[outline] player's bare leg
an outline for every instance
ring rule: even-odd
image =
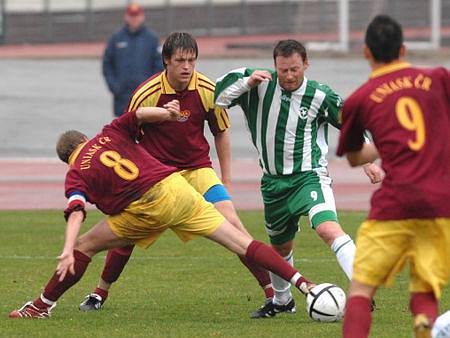
[[[369,335],[372,317],[371,312],[371,301],[376,291],[375,287],[352,280],[349,291],[343,326],[343,338],[367,338]]]
[[[110,249],[107,254],[101,277],[100,277],[96,288],[93,292],[86,296],[83,302],[79,306],[80,311],[91,311],[100,309],[103,304],[106,300],[110,289],[112,285],[119,277],[127,263],[134,249],[134,245],[128,245],[123,247]]]
[[[239,255],[242,255],[253,260],[259,265],[285,279],[289,281],[298,288],[301,292],[305,294],[309,292],[309,287],[313,284],[307,280],[296,270],[291,266],[272,248],[262,243],[252,239],[252,238],[238,230],[227,221],[224,221],[208,238],[222,245],[231,251]]]
[[[338,223],[331,221],[327,221],[320,224],[316,228],[316,232],[327,245],[332,249],[336,256],[338,262],[344,272],[349,280],[352,280],[353,264],[356,251],[356,247],[352,238],[344,232],[342,228]],[[374,300],[372,299],[371,311],[374,311],[376,306]]]
[[[132,246],[127,246],[122,248],[116,248],[109,250],[106,259],[101,277],[94,292],[86,296],[84,301],[80,304],[79,309],[82,311],[92,311],[100,309],[107,298],[109,290],[114,282],[117,280],[123,270],[131,255],[134,247]],[[265,294],[266,298],[273,298],[273,289],[268,271],[260,267],[252,261],[244,256],[238,255],[241,261],[253,275],[257,279]],[[214,203],[215,208],[237,229],[248,236],[250,235],[240,220],[232,203],[230,200],[225,200]]]
[[[259,284],[263,290],[266,298],[266,302],[272,298],[274,294],[270,277],[268,271],[262,268],[254,262],[244,256],[240,255],[238,256],[241,261],[247,268],[257,280]],[[237,229],[246,235],[251,236],[241,221],[237,214],[232,202],[229,200],[225,200],[214,203],[215,208]]]
[[[352,270],[356,247],[351,237],[344,232],[342,228],[338,223],[331,221],[326,221],[316,226],[316,232],[329,247],[335,252],[337,260],[342,269],[345,273],[348,279],[351,280],[352,276]]]
[[[60,275],[55,272],[47,284],[42,295],[38,297],[35,301],[25,304],[21,309],[11,312],[9,316],[12,318],[46,318],[50,316],[51,309],[55,306],[56,302],[62,294],[79,281],[89,265],[92,256],[101,251],[114,247],[129,245],[130,241],[118,237],[111,231],[105,219],[79,238],[74,248],[74,273],[67,273],[62,280]]]
[[[214,207],[236,228],[238,229],[245,234],[249,236],[251,236],[250,235],[245,227],[242,223],[237,214],[232,202],[229,200],[223,200],[225,201],[221,201],[214,203]]]
[[[101,251],[107,250],[111,248],[116,248],[125,246],[132,245],[133,241],[118,237],[110,228],[106,220],[107,219],[103,219],[87,232],[79,237],[75,249],[82,252],[87,256],[91,257]]]

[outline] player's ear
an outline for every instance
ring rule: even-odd
[[[406,52],[406,48],[404,44],[402,44],[399,51],[399,58],[403,58],[405,56]]]
[[[303,60],[304,68],[305,69],[307,69],[309,66],[309,59],[307,58],[305,58],[304,62]]]
[[[165,66],[169,64],[170,62],[170,57],[163,56],[163,62]]]
[[[364,44],[363,51],[364,57],[368,60],[372,60],[373,58],[372,54],[370,50],[366,44]]]

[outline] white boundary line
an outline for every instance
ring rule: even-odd
[[[131,260],[139,260],[143,261],[150,260],[208,260],[212,257],[206,256],[146,256],[130,257]],[[12,256],[0,256],[0,260],[52,260],[56,261],[57,259],[56,257],[46,256],[18,256],[14,255]],[[334,258],[296,258],[295,261],[298,262],[333,262],[337,260]],[[101,259],[105,259],[107,256],[97,256],[97,255],[92,258],[95,260]],[[236,259],[233,257],[221,257],[221,259],[232,259]]]

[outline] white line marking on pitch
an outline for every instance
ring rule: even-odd
[[[210,259],[210,257],[205,255],[206,256],[145,256],[131,257],[131,259],[136,260],[190,260],[194,259],[201,260]],[[0,259],[9,260],[57,260],[57,257],[43,256],[0,256]],[[306,262],[332,262],[336,260],[333,258],[296,258],[295,261]],[[93,259],[105,259],[107,256],[94,256]],[[221,259],[232,259],[236,259],[233,257],[221,257]]]

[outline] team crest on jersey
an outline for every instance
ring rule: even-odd
[[[183,122],[187,121],[190,115],[190,111],[188,110],[182,110],[184,111],[180,111],[180,117],[177,118],[178,123],[179,122]]]
[[[308,116],[308,110],[309,112],[308,108],[304,107],[300,107],[299,112],[299,117],[302,119],[306,119]]]

